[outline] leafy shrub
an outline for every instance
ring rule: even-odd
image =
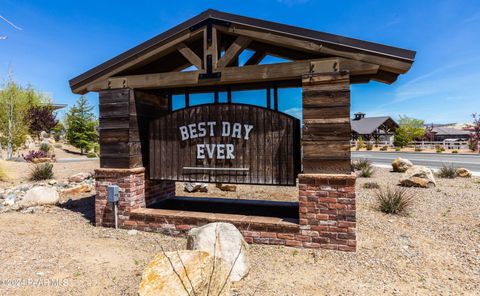
[[[33,181],[39,181],[43,180],[52,179],[54,175],[53,172],[53,164],[49,163],[42,163],[44,164],[35,165],[32,170],[30,174],[30,179]]]
[[[382,146],[380,149],[380,151],[387,151],[388,150],[388,146]]]
[[[444,164],[438,171],[437,174],[440,178],[448,178],[452,179],[455,178],[456,174],[456,168],[452,165],[448,166]]]
[[[356,149],[357,151],[365,147],[365,145],[362,137],[360,136],[359,135],[357,143],[357,147]]]
[[[366,148],[369,152],[370,151],[373,149],[373,145],[371,143],[367,143]]]
[[[32,162],[34,158],[44,158],[48,157],[46,153],[42,151],[35,151],[31,150],[33,151],[29,151],[29,153],[25,156],[22,157],[28,162]]]
[[[445,148],[442,146],[437,144],[436,146],[435,144],[435,149],[437,153],[441,153],[445,151]]]
[[[355,170],[361,170],[367,167],[371,167],[371,161],[370,161],[367,159],[359,159],[355,161],[354,160],[353,165]]]
[[[87,158],[94,158],[98,157],[96,153],[94,152],[90,152],[87,154]]]
[[[415,150],[415,152],[422,152],[423,150],[423,149],[416,147]]]
[[[374,172],[374,170],[372,166],[367,166],[369,167],[365,167],[360,170],[360,172],[359,176],[361,177],[368,178],[372,176]]]
[[[376,192],[376,197],[378,205],[379,210],[385,213],[390,214],[399,214],[405,211],[412,205],[413,201],[413,194],[405,188],[400,187],[396,187],[393,189],[389,187],[384,190],[381,189]]]
[[[381,187],[377,184],[379,183],[373,182],[367,182],[363,184],[363,188],[366,189],[377,189]]]
[[[400,147],[396,147],[395,150],[396,151],[398,152],[402,150],[401,149]]]
[[[452,150],[453,155],[454,154],[458,154],[459,153],[458,150]]]
[[[40,146],[40,151],[47,153],[49,152],[51,148],[49,144],[45,143],[41,143]]]
[[[468,146],[471,151],[476,151],[477,149],[477,141],[473,139],[470,139],[468,142]]]

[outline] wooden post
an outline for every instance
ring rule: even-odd
[[[303,148],[303,173],[351,173],[350,146],[350,83],[348,74],[335,73],[310,74],[304,75],[302,80],[303,130],[302,144]]]

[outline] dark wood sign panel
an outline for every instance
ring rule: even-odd
[[[150,122],[150,179],[222,183],[292,185],[296,185],[296,177],[300,170],[300,124],[299,120],[286,114],[255,106],[239,104],[214,104],[196,106],[175,111]]]

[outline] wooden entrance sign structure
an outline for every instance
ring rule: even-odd
[[[178,234],[200,225],[215,221],[231,222],[241,230],[248,242],[351,251],[356,250],[355,181],[350,162],[350,84],[377,81],[390,84],[409,70],[413,63],[415,52],[388,46],[213,10],[208,10],[69,81],[73,93],[99,92],[100,110],[100,169],[96,170],[96,225],[112,226],[114,218],[106,199],[106,187],[114,183],[120,186],[119,227]],[[275,203],[175,197],[175,181],[299,186],[299,201],[292,203]],[[302,89],[302,120],[279,111],[279,89],[294,86]],[[265,97],[257,99],[252,106],[235,101],[235,93],[246,90],[264,90]],[[210,94],[211,104],[199,104],[192,101],[200,94]],[[261,63],[266,56],[282,57],[286,62],[270,64]],[[247,59],[238,58],[245,50],[252,53]],[[182,107],[178,106],[180,96]]]

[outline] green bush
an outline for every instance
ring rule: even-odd
[[[374,172],[374,170],[372,166],[367,166],[369,167],[365,167],[360,170],[360,172],[359,176],[364,178],[368,178],[372,176]]]
[[[30,180],[34,181],[38,181],[52,179],[54,175],[53,172],[53,164],[49,163],[42,163],[44,164],[39,164],[34,166],[30,174]]]
[[[387,151],[388,150],[388,146],[382,146],[380,149],[380,151]]]
[[[445,151],[445,148],[442,146],[437,144],[436,146],[435,144],[435,149],[437,153],[441,153]]]
[[[384,190],[381,189],[376,192],[376,197],[378,205],[379,210],[385,213],[390,214],[399,214],[406,211],[413,203],[413,194],[405,188],[400,187],[396,187],[392,189],[388,187]]]
[[[452,179],[456,177],[456,168],[452,165],[448,166],[444,164],[438,171],[437,174],[440,178],[448,178]]]
[[[373,182],[367,182],[363,184],[363,188],[366,189],[377,189],[381,187],[377,184],[379,183]]]
[[[90,152],[87,154],[87,158],[95,158],[99,156],[94,152]]]
[[[459,153],[458,150],[453,150],[452,153],[454,154],[458,154]]]
[[[367,143],[366,146],[366,150],[371,151],[373,149],[373,145],[371,143]]]
[[[41,143],[40,146],[39,150],[43,152],[47,153],[49,152],[51,148],[49,144],[45,143]]]
[[[362,137],[360,136],[359,135],[357,143],[357,147],[356,149],[357,151],[365,147],[365,144]]]
[[[355,170],[361,170],[367,167],[371,167],[371,161],[370,161],[366,159],[359,159],[355,161],[354,160],[353,165]]]
[[[398,152],[402,150],[401,149],[400,147],[396,147],[395,150],[396,151]]]
[[[471,138],[468,142],[469,149],[472,151],[476,151],[477,149],[477,140],[472,139]]]
[[[415,151],[416,152],[422,152],[423,150],[424,149],[418,148],[416,146]]]

